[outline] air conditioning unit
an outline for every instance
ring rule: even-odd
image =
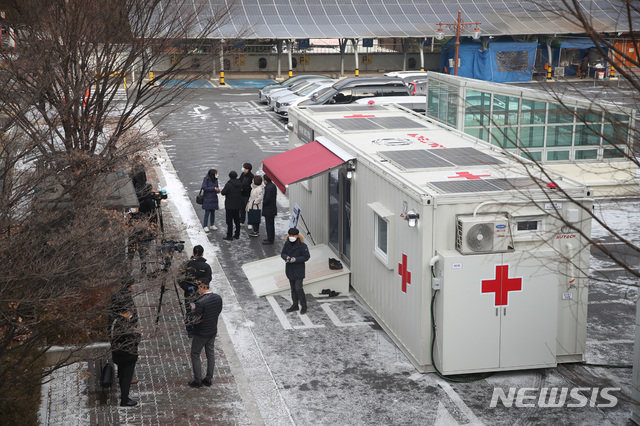
[[[554,76],[557,77],[564,77],[565,75],[565,67],[557,66],[554,71]]]
[[[509,250],[509,244],[511,240],[511,235],[509,227],[509,221],[507,217],[503,215],[478,215],[476,216],[458,216],[456,227],[456,249],[462,254],[477,254],[505,252]]]

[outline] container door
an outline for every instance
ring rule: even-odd
[[[494,306],[494,294],[483,293],[480,277],[494,276],[494,265],[501,263],[501,254],[464,256],[452,251],[447,251],[439,254],[444,257],[441,288],[436,312],[438,313],[436,321],[440,359],[440,370],[445,374],[451,374],[499,369],[500,341],[500,317],[498,308]]]
[[[330,171],[328,180],[329,188],[328,194],[329,198],[329,244],[349,266],[350,263],[350,244],[351,210],[350,185],[351,181],[346,176],[346,168],[341,168]]]
[[[500,367],[510,369],[519,367],[524,368],[556,366],[556,355],[558,279],[560,275],[554,260],[556,256],[552,250],[524,255],[520,253],[504,253],[503,264],[509,268],[502,276],[502,289],[506,297],[503,304],[500,308],[501,324],[500,353]]]

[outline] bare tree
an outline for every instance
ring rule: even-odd
[[[5,420],[31,418],[34,408],[20,403],[36,397],[31,391],[54,370],[70,361],[64,358],[51,367],[44,364],[45,352],[54,344],[80,345],[105,337],[100,335],[110,293],[131,273],[124,266],[126,238],[140,231],[140,225],[133,226],[121,209],[113,206],[112,197],[125,186],[129,159],[156,143],[148,136],[147,113],[176,101],[192,81],[205,75],[185,67],[182,60],[197,46],[213,45],[207,38],[228,17],[232,2],[214,12],[196,5],[190,0],[118,0],[112,3],[96,0],[8,0],[3,2],[16,46],[0,50],[0,252],[0,358],[0,408]]]

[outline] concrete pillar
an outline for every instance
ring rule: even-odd
[[[405,71],[407,70],[407,59],[409,43],[409,39],[405,38],[403,38],[401,42],[403,53],[403,63],[402,70]]]
[[[277,79],[281,79],[281,63],[282,47],[283,41],[279,39],[276,43],[277,51]]]
[[[293,73],[292,66],[292,54],[293,44],[292,40],[287,40],[288,54],[288,76],[292,78]]]
[[[340,77],[344,77],[344,57],[346,49],[347,41],[347,39],[339,39],[339,45],[341,58],[340,56]]]
[[[355,73],[355,77],[359,77],[359,64],[358,45],[359,39],[352,39],[352,44],[354,49]]]
[[[224,78],[224,49],[223,51],[224,40],[220,39],[220,76],[219,85],[223,86],[225,85]]]
[[[637,307],[636,324],[635,328],[636,332],[634,348],[634,352],[633,361],[634,359],[632,390],[632,396],[635,403],[633,406],[632,411],[631,420],[640,426],[640,297],[637,302]]]

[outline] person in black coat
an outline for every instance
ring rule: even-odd
[[[242,205],[240,211],[240,223],[244,224],[246,216],[246,206],[250,197],[251,192],[252,188],[251,185],[255,176],[251,173],[252,167],[251,163],[243,163],[243,170],[241,174],[239,179],[242,185]]]
[[[118,366],[118,374],[121,393],[121,399],[120,406],[125,407],[137,406],[137,402],[129,397],[129,391],[135,368],[138,357],[138,346],[141,336],[136,327],[138,322],[138,316],[132,294],[133,286],[133,280],[128,280],[117,293],[112,296],[110,308],[110,325],[109,329],[111,341],[111,346],[113,362]]]
[[[210,229],[214,231],[218,229],[215,225],[215,211],[219,209],[218,196],[220,189],[218,183],[218,174],[216,169],[210,169],[204,179],[201,188],[203,192],[203,200],[202,207],[205,211],[204,215],[203,226],[205,232],[208,232]]]
[[[238,178],[237,172],[231,171],[229,174],[229,180],[225,185],[221,192],[221,194],[225,196],[225,207],[227,230],[227,236],[222,239],[229,241],[233,239],[233,238],[238,239],[240,234],[240,210],[243,210],[242,201],[242,185]],[[233,225],[235,222],[235,233],[233,233]]]
[[[223,307],[223,303],[221,297],[217,294],[213,293],[207,284],[200,282],[198,287],[198,291],[200,295],[191,306],[191,312],[188,317],[194,328],[193,333],[192,344],[190,353],[194,378],[188,384],[192,387],[211,386],[214,370],[215,361],[214,352],[214,341],[217,334],[217,329],[218,319]],[[201,352],[204,347],[207,360],[207,372],[205,378],[202,380],[201,361]]]
[[[262,214],[265,218],[265,225],[267,237],[263,242],[263,244],[273,244],[275,236],[274,221],[277,214],[277,206],[276,202],[277,196],[277,190],[276,186],[266,174],[264,177],[265,184],[262,207]]]
[[[204,249],[200,244],[193,247],[193,255],[189,261],[184,265],[184,278],[178,283],[184,292],[184,296],[186,312],[188,317],[191,310],[190,306],[198,296],[197,289],[200,282],[209,285],[212,279],[212,272],[210,267],[203,256]],[[189,337],[192,337],[193,327],[187,320],[186,329]]]
[[[300,313],[305,314],[307,310],[306,299],[303,288],[303,280],[305,276],[305,262],[309,260],[310,256],[308,248],[304,241],[304,239],[297,228],[289,228],[287,240],[284,244],[281,254],[282,259],[286,262],[285,269],[286,276],[289,280],[291,289],[292,306],[285,311],[290,312],[297,311],[300,303]]]

